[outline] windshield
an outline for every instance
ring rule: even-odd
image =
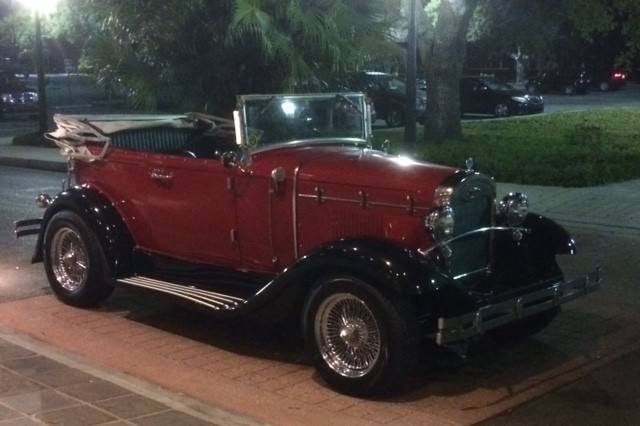
[[[245,136],[248,146],[262,146],[302,140],[317,139],[336,139],[347,138],[366,139],[366,112],[364,96],[360,94],[344,93],[346,94],[298,95],[266,95],[241,97],[241,103],[244,109]]]
[[[514,87],[506,83],[501,82],[495,79],[483,79],[482,81],[491,89],[495,91],[510,91],[515,90]]]

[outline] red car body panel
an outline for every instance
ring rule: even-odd
[[[219,161],[112,149],[105,161],[88,164],[78,162],[76,168],[77,183],[90,185],[109,197],[128,227],[138,247],[146,251],[185,260],[255,272],[278,273],[301,257],[328,243],[342,239],[364,238],[390,241],[406,248],[426,248],[433,242],[424,228],[424,217],[433,205],[434,189],[456,171],[451,168],[399,158],[377,151],[351,146],[306,146],[258,150],[248,160],[236,166],[225,167]],[[270,174],[276,167],[285,170],[285,181],[275,189]]]

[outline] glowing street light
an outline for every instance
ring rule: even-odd
[[[20,0],[23,5],[34,12],[35,18],[35,50],[37,78],[39,106],[39,132],[44,134],[47,130],[48,124],[47,108],[46,89],[43,53],[42,45],[41,22],[41,16],[50,14],[56,10],[58,0]]]
[[[42,15],[48,15],[52,13],[56,10],[59,0],[19,0],[24,6],[33,11]]]

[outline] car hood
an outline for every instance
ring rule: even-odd
[[[415,161],[406,157],[390,155],[380,151],[352,146],[308,146],[304,147],[280,149],[259,154],[279,159],[299,168],[299,179],[314,182],[356,186],[364,188],[378,188],[402,191],[420,198],[424,202],[430,201],[433,195],[433,190],[447,178],[455,173],[456,169],[431,163]]]

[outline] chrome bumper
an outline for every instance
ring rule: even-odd
[[[482,307],[476,311],[456,317],[438,319],[438,330],[436,334],[436,343],[442,345],[467,339],[511,322],[548,310],[597,290],[601,282],[600,267],[596,267],[591,273],[572,281],[553,284],[546,288],[525,294],[519,297]]]
[[[42,219],[29,219],[27,220],[22,220],[14,222],[14,231],[16,238],[31,235],[36,235],[40,233]]]

